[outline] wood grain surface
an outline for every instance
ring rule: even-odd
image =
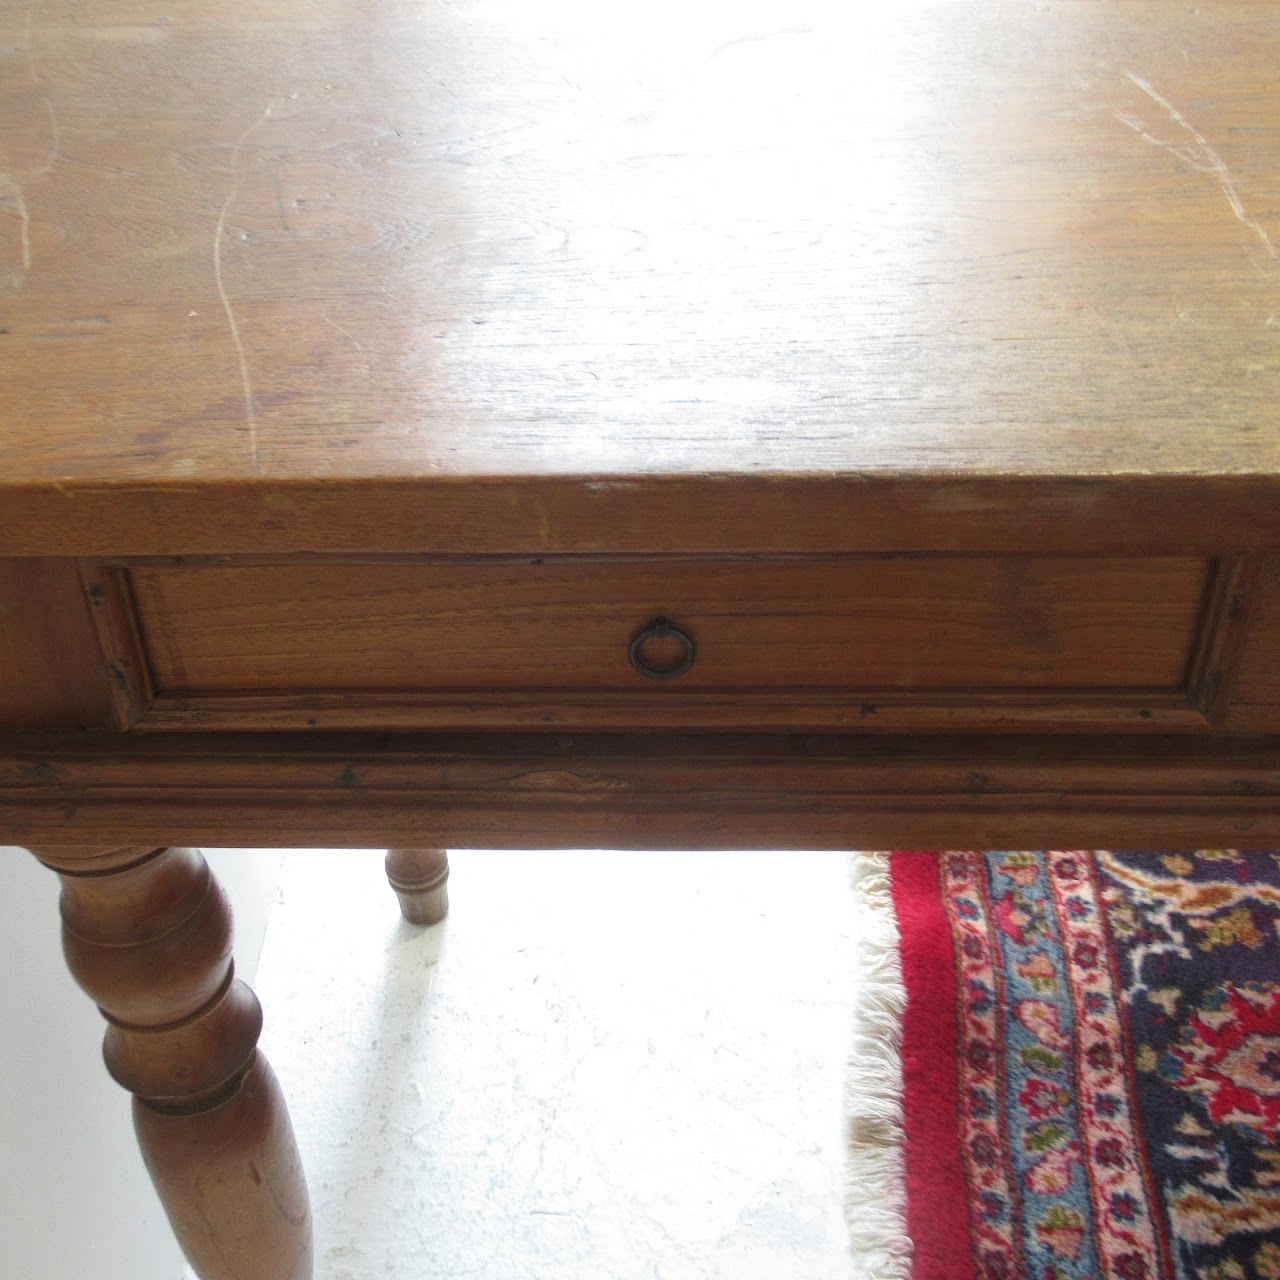
[[[92,851],[176,845],[381,845],[413,862],[448,846],[827,847],[1273,847],[1280,839],[1280,738],[1280,512],[1280,3],[751,0],[618,6],[575,0],[18,0],[0,7],[0,839],[32,844],[67,878],[88,882]],[[149,1084],[116,1072],[138,1095],[142,1143],[195,1267],[206,1277],[307,1274],[305,1198],[279,1095],[256,1058],[235,1105],[168,1120]],[[651,616],[685,611],[700,652],[666,727],[625,708],[608,726],[649,732],[579,732],[561,674],[567,656],[580,701],[618,696],[612,663]],[[745,569],[696,557],[965,552],[955,566],[913,558],[860,565],[855,594],[814,563]],[[660,573],[550,569],[533,589],[511,556],[675,557]],[[144,1067],[180,1065],[204,1015],[184,1005],[125,1020],[178,1038]],[[849,732],[880,716],[878,699],[841,711],[847,665],[889,688],[888,732]],[[540,733],[422,733],[421,690],[449,692],[440,728],[532,724]],[[94,917],[105,928],[144,899],[103,876]],[[262,1149],[270,1198],[246,1186],[244,1153]],[[103,945],[80,975],[92,995],[116,958]],[[257,1028],[222,1042],[246,1063]],[[440,909],[442,881],[406,880]]]
[[[51,0],[0,14],[0,551],[91,553],[318,549],[701,550],[1037,546],[1243,550],[1280,540],[1276,341],[1280,341],[1280,17],[1274,4],[1034,3],[647,5],[631,11],[576,2],[185,0],[156,11],[133,0]]]
[[[225,845],[319,847],[421,846],[428,838],[448,848],[849,848],[1228,847],[1274,848],[1280,839],[1280,744],[1271,740],[907,735],[877,739],[847,735],[738,735],[720,734],[326,735],[193,735],[67,740],[66,735],[0,739],[0,820],[7,838],[39,847],[111,843],[126,831],[155,842],[170,836]]]
[[[77,730],[106,728],[118,722],[112,708],[112,688],[96,645],[76,563],[68,560],[30,558],[0,559],[0,725],[5,729]]]
[[[118,698],[118,726],[149,730],[634,728],[930,730],[1209,731],[1229,708],[1240,639],[1235,599],[1247,600],[1248,559],[875,556],[768,558],[431,558],[401,564],[378,558],[110,564],[87,567],[88,591]],[[676,679],[649,678],[629,661],[631,640],[666,616],[687,635],[693,665]],[[641,656],[664,666],[683,651],[669,640]]]
[[[744,562],[692,560],[612,562],[536,561],[514,564],[265,566],[134,570],[129,576],[156,689],[160,693],[363,690],[654,691],[678,700],[685,691],[904,689],[1177,689],[1186,677],[1209,575],[1203,559],[1113,560],[946,557]],[[627,653],[633,636],[662,615],[688,630],[698,654],[692,668],[673,682],[657,682],[633,671]]]
[[[1232,694],[1232,705],[1226,724],[1231,730],[1280,733],[1280,557],[1273,557],[1265,561],[1258,579],[1253,605],[1245,632],[1245,644]]]

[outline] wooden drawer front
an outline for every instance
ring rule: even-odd
[[[1207,725],[1202,687],[1231,623],[1215,600],[1236,564],[1199,558],[1113,559],[936,556],[759,560],[516,560],[451,563],[328,562],[228,565],[136,566],[105,575],[138,640],[135,717],[142,727],[419,727],[541,724],[572,727],[971,726],[1096,726],[1098,722],[1202,728]],[[631,637],[659,616],[685,629],[696,644],[696,662],[677,679],[653,679],[634,671],[627,657]]]
[[[0,732],[16,730],[89,730],[110,728],[113,720],[110,692],[102,677],[101,662],[76,562],[70,559],[40,558],[0,558]]]

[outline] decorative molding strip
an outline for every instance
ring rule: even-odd
[[[443,847],[886,847],[896,841],[902,847],[1173,847],[1227,842],[1233,847],[1273,847],[1280,838],[1280,738],[1209,742],[1193,737],[822,735],[324,735],[192,735],[83,737],[22,735],[0,741],[0,838],[37,845],[198,843],[380,847],[429,843]]]

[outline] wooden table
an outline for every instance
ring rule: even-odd
[[[30,847],[63,877],[66,950],[74,974],[108,1017],[107,1066],[132,1092],[142,1145],[181,1241],[205,1280],[301,1278],[310,1273],[306,1195],[283,1103],[255,1046],[261,1014],[229,967],[230,913],[191,844],[386,844],[408,909],[440,914],[447,845],[820,846],[1264,845],[1280,840],[1280,16],[1276,6],[1143,3],[597,5],[506,0],[177,0],[53,0],[0,15],[0,834]]]

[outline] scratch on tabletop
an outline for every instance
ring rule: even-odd
[[[0,190],[9,192],[8,201],[16,211],[20,222],[20,244],[24,276],[30,273],[32,264],[31,221],[30,210],[23,186],[10,173],[0,173]],[[39,167],[23,171],[25,181],[30,182],[48,175],[60,154],[61,144],[60,125],[52,99],[46,95],[43,100],[49,117],[50,139],[48,154],[45,160]],[[33,53],[33,9],[28,7],[25,19],[24,50],[31,84],[41,84]]]
[[[232,184],[218,216],[213,237],[213,266],[216,287],[224,310],[240,369],[246,421],[249,430],[250,446],[255,473],[260,472],[260,457],[257,433],[257,415],[252,385],[242,338],[233,306],[225,288],[222,265],[222,243],[228,214],[238,194],[242,180],[238,170],[240,154],[246,142],[269,118],[275,106],[274,100],[266,106],[261,116],[240,135],[233,146],[230,161]]]
[[[322,316],[323,320],[345,337],[359,350],[363,349],[361,343],[351,334],[344,328],[333,321],[327,316]]]
[[[713,60],[729,50],[740,46],[767,42],[779,37],[790,36],[805,36],[813,34],[813,27],[798,25],[734,38],[719,45],[709,54],[708,61]]]
[[[171,484],[112,484],[109,489],[112,495],[127,494],[136,494],[150,496],[161,494],[173,494],[189,498],[197,492],[196,487]],[[96,496],[95,488],[80,481],[75,481],[73,477],[62,479],[53,479],[49,481],[49,487],[68,500],[74,500],[80,497],[91,497]],[[72,487],[78,483],[80,487]]]
[[[9,201],[17,211],[20,223],[21,251],[24,275],[30,272],[31,262],[30,213],[22,187],[8,174],[0,174],[0,190],[9,192]]]
[[[59,159],[61,150],[61,130],[59,120],[52,99],[46,96],[44,100],[44,104],[49,117],[50,135],[49,151],[45,161],[39,168],[31,172],[29,176],[33,178],[42,177],[50,172],[55,162]]]
[[[1214,178],[1222,190],[1236,218],[1253,232],[1271,259],[1278,259],[1277,250],[1265,228],[1247,213],[1231,172],[1221,157],[1189,119],[1147,81],[1129,69],[1125,71],[1127,78],[1147,96],[1165,111],[1168,116],[1192,141],[1180,145],[1157,138],[1147,131],[1141,119],[1125,113],[1115,112],[1116,118],[1148,142],[1168,151],[1189,166]]]
[[[61,138],[60,125],[52,98],[46,94],[44,98],[44,104],[49,117],[51,139],[48,156],[43,165],[28,174],[29,178],[43,177],[49,172],[60,154]],[[25,55],[31,84],[40,86],[43,82],[37,70],[33,46],[33,8],[27,7],[25,23]]]

